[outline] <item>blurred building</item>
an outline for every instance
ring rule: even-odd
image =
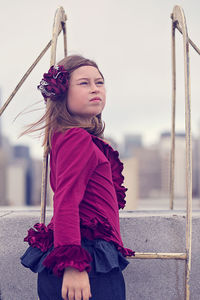
[[[30,151],[29,147],[23,145],[19,145],[13,146],[6,137],[1,135],[0,158],[0,205],[11,205],[15,206],[32,205],[40,205],[41,192],[42,172],[42,160],[32,159],[30,155]],[[48,197],[49,189],[47,189],[47,206],[48,204]]]
[[[7,168],[11,159],[13,152],[12,153],[12,148],[10,144],[8,139],[2,135],[2,133],[0,130],[0,141],[1,139],[0,148],[0,205],[8,205],[7,185]],[[0,119],[0,123],[1,125],[1,121]]]
[[[193,196],[197,198],[200,198],[200,137],[193,139],[193,143],[192,148],[193,148],[192,159],[192,166],[193,170],[192,175],[192,180]]]
[[[0,117],[0,149],[2,146],[2,137],[3,139],[2,132],[2,124],[1,115]],[[0,91],[0,109],[2,106],[2,101],[1,88]]]
[[[41,199],[41,192],[42,174],[42,161],[39,159],[33,159],[32,162],[32,178],[33,176],[32,185],[32,191],[33,189],[32,198],[32,205],[40,205]]]
[[[33,191],[32,198],[32,205],[40,205],[41,203],[41,196],[42,178],[42,171],[43,165],[42,160],[38,159],[33,159],[32,162],[33,186],[32,186],[34,193]],[[46,205],[52,207],[53,205],[53,192],[50,186],[49,179],[50,166],[48,166],[47,186],[46,197]]]
[[[185,198],[186,196],[186,160],[185,137],[185,133],[176,133],[175,138],[175,156],[174,191],[174,197],[179,198]],[[161,134],[159,144],[160,153],[162,158],[162,175],[161,173],[162,181],[162,192],[163,196],[169,196],[170,180],[170,166],[171,144],[171,133],[169,132],[165,132]]]
[[[6,154],[2,147],[0,147],[0,205],[7,205],[6,187],[6,174],[7,158]]]
[[[133,134],[126,134],[124,138],[124,149],[122,153],[122,157],[126,158],[133,157],[135,153],[138,149],[142,148],[143,144],[142,141],[142,137],[141,135]]]
[[[124,165],[123,175],[124,177],[124,186],[128,189],[126,193],[126,199],[125,197],[126,202],[126,206],[125,206],[124,210],[133,210],[137,209],[138,203],[138,162],[136,158],[134,157],[130,157],[132,158],[126,158],[122,159],[122,161]]]
[[[161,159],[158,147],[144,147],[143,144],[141,135],[130,134],[125,136],[124,141],[124,148],[123,155],[124,169],[125,182],[128,188],[127,195],[127,209],[133,209],[137,208],[138,203],[138,199],[144,198],[155,197],[159,197],[161,189]]]
[[[23,145],[18,145],[13,147],[13,155],[7,167],[7,173],[6,180],[7,192],[8,204],[16,206],[25,205],[32,205],[32,182],[33,178],[32,173],[32,161],[30,156],[30,152],[28,147]]]
[[[143,144],[141,135],[129,134],[124,136],[124,149],[122,157],[124,163],[125,171],[124,169],[125,181],[128,185],[127,200],[127,209],[133,209],[137,208],[138,203],[138,199],[144,198],[155,197],[160,196],[161,184],[161,159],[159,151],[157,147],[144,147]]]
[[[26,192],[26,178],[27,166],[25,161],[17,161],[14,163],[10,164],[7,166],[6,179],[7,203],[9,205],[16,206],[20,206],[27,205]]]
[[[2,129],[2,125],[1,116],[0,119],[0,205],[6,205],[6,173],[7,157],[6,153],[3,148],[3,142]],[[0,92],[0,108],[2,103],[1,98],[1,89]]]
[[[154,147],[144,147],[135,152],[135,156],[138,162],[138,182],[139,198],[159,197],[160,196],[161,184],[161,158],[160,153],[158,149]]]
[[[144,198],[169,198],[170,194],[170,167],[171,145],[171,132],[163,132],[160,136],[159,142],[153,146],[149,147],[143,147],[141,137],[136,135],[130,135],[126,136],[125,150],[124,152],[125,158],[123,158],[125,166],[125,179],[133,188],[136,192],[137,196],[134,197],[141,199]],[[175,134],[175,171],[174,198],[186,198],[186,157],[185,134],[180,132]],[[193,140],[193,196],[200,197],[200,138]]]

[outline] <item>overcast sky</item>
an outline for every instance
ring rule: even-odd
[[[180,5],[184,10],[188,27],[189,36],[200,47],[200,2],[195,0],[186,1],[134,0],[67,0],[63,1],[47,0],[17,0],[0,0],[1,56],[0,86],[3,104],[23,75],[51,38],[52,27],[55,11],[59,6],[63,6],[68,17],[67,26],[68,54],[81,54],[96,61],[105,77],[107,93],[107,104],[102,117],[106,123],[106,135],[110,135],[118,141],[122,140],[123,135],[127,133],[142,134],[147,145],[158,141],[160,132],[171,129],[171,22],[170,15],[175,5]],[[34,156],[42,156],[41,141],[31,137],[17,138],[25,125],[37,120],[40,115],[45,111],[45,106],[40,94],[36,88],[43,75],[49,68],[50,50],[34,70],[10,104],[1,118],[3,134],[8,136],[12,143],[30,144]],[[190,47],[192,95],[192,128],[194,135],[198,135],[198,131],[200,115],[200,86],[199,82],[200,70],[200,56]],[[182,38],[177,30],[177,102],[176,125],[177,130],[184,130],[184,83]],[[41,107],[41,111],[34,112],[19,116],[14,123],[14,119],[24,108],[32,109]],[[63,58],[63,40],[60,36],[57,54],[57,61]]]

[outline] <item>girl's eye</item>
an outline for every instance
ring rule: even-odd
[[[99,81],[95,84],[102,85],[105,83],[103,81]]]
[[[85,85],[89,82],[81,82],[80,85]]]

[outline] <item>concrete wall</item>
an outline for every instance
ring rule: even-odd
[[[0,216],[0,287],[2,295],[2,300],[37,300],[36,285],[37,275],[26,269],[20,263],[20,257],[24,252],[27,247],[27,243],[23,243],[23,239],[26,234],[28,229],[34,224],[39,221],[40,210],[31,209],[27,210],[5,210],[1,209]],[[183,212],[151,212],[137,212],[126,212],[120,213],[121,232],[125,247],[133,249],[137,252],[185,252],[185,217]],[[184,284],[185,262],[177,260],[160,260],[132,259],[124,272],[127,290],[127,300],[179,300],[184,299]],[[194,212],[193,217],[192,265],[191,280],[191,300],[200,300],[200,261],[199,257],[200,247],[200,236],[199,232],[200,224],[200,212]],[[49,221],[51,216],[51,211],[47,210],[47,221]]]

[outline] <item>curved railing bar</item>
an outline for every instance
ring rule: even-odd
[[[50,48],[52,41],[49,41],[49,42],[39,55],[34,62],[29,68],[17,85],[9,97],[1,108],[0,111],[0,116],[2,115],[4,111],[7,107],[17,92],[25,81],[37,64],[41,59],[43,56],[47,51]]]
[[[2,115],[4,111],[7,107],[17,92],[30,74],[41,59],[50,47],[52,44],[52,40],[49,42],[38,56],[36,59],[23,76],[22,78],[17,85],[4,104],[0,109],[0,116]],[[61,31],[63,31],[64,45],[64,54],[66,57],[67,53],[67,47],[66,30],[64,18],[61,22],[61,27],[58,34],[59,35]],[[65,16],[65,21],[66,19],[66,14]]]
[[[189,37],[188,35],[188,40],[190,44],[196,52],[200,55],[200,48],[198,48],[194,42],[189,38]],[[183,33],[182,31],[181,28],[178,23],[176,23],[176,27],[179,31],[182,35]],[[172,18],[173,18],[172,14],[171,17]]]
[[[173,76],[172,85],[173,89],[172,96],[173,94],[172,103],[172,137],[171,160],[171,187],[171,208],[173,208],[174,170],[174,164],[175,142],[175,119],[176,85],[176,78],[175,55],[175,29],[178,24],[181,29],[183,36],[184,58],[185,89],[185,119],[186,141],[186,182],[187,202],[186,225],[186,253],[187,257],[186,262],[186,272],[185,295],[186,299],[188,300],[190,296],[189,284],[191,265],[191,248],[192,226],[192,146],[191,123],[191,93],[190,74],[189,51],[189,39],[188,37],[186,21],[183,9],[179,6],[175,6],[173,10],[172,17],[172,70]]]
[[[56,11],[54,19],[53,30],[52,36],[51,51],[50,66],[55,65],[56,61],[56,53],[57,41],[60,30],[63,30],[64,42],[64,54],[66,57],[67,53],[66,30],[65,22],[67,20],[65,12],[63,8],[59,7]],[[40,221],[41,223],[45,223],[46,211],[46,203],[47,187],[48,167],[48,150],[49,146],[48,143],[44,146],[43,161],[42,175],[41,194],[41,214]],[[49,130],[48,126],[45,130],[45,136],[48,136]],[[47,99],[47,109],[48,111],[49,103],[50,99]],[[47,119],[47,123],[49,123],[48,121]]]

